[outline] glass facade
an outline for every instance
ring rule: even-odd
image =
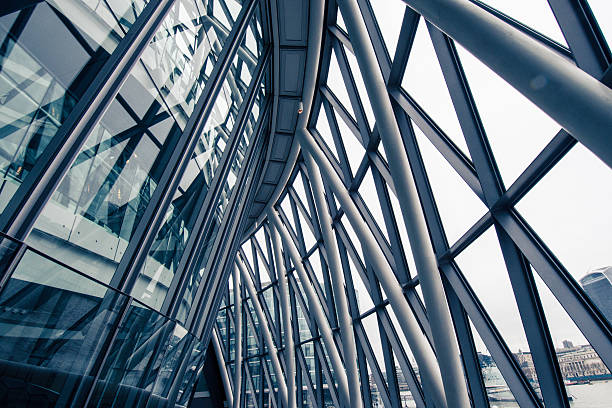
[[[0,406],[14,407],[352,407],[469,407],[604,408],[612,401],[612,262],[610,254],[612,163],[612,54],[609,46],[612,9],[606,1],[396,0],[8,0],[0,13]]]
[[[184,268],[184,258],[210,252],[220,227],[237,211],[240,194],[235,191],[260,153],[270,88],[266,9],[257,2],[216,1],[85,1],[60,0],[9,4],[0,19],[0,47],[2,183],[0,187],[0,207],[8,234],[2,234],[0,288],[0,406],[91,406],[102,407],[187,406],[203,366],[208,343],[187,316],[192,304],[201,300],[197,290],[209,268],[203,260],[201,267]],[[51,191],[34,193],[27,185],[43,185],[46,176],[57,170]],[[22,230],[13,229],[22,213],[28,220]],[[33,212],[15,203],[33,201]]]

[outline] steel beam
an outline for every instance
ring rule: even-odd
[[[242,259],[242,256],[238,256],[236,263],[241,274],[241,281],[243,285],[247,290],[251,299],[251,302],[258,318],[259,324],[259,333],[262,334],[275,374],[281,400],[284,407],[288,407],[288,402],[287,387],[284,375],[282,371],[277,349],[272,337],[267,319],[262,309],[259,298],[251,277],[243,264],[246,260]]]
[[[307,154],[303,156],[307,169],[314,199],[318,221],[321,231],[327,256],[327,262],[329,267],[341,336],[348,382],[350,390],[350,405],[354,408],[361,408],[363,404],[361,396],[357,362],[357,353],[352,319],[350,315],[348,301],[346,296],[344,274],[341,266],[336,238],[332,230],[333,223],[325,199],[323,185],[321,177],[311,156]]]
[[[322,151],[315,143],[310,134],[302,130],[298,135],[301,146],[305,150],[304,154],[311,154],[323,176],[327,181],[343,209],[351,225],[358,236],[364,252],[367,256],[380,282],[399,321],[405,336],[409,343],[419,367],[426,392],[430,392],[438,407],[446,407],[446,399],[439,368],[436,357],[404,295],[401,287],[391,267],[382,253],[371,231],[363,219],[340,177],[334,170]]]
[[[272,227],[277,230],[281,238],[284,249],[289,256],[293,264],[301,282],[310,306],[310,310],[316,322],[327,350],[333,368],[337,378],[340,397],[341,402],[343,406],[350,407],[349,387],[344,365],[339,354],[329,322],[321,305],[321,302],[312,285],[302,262],[302,259],[295,244],[274,208],[270,208],[267,215]]]
[[[239,277],[240,272],[235,264],[232,274],[233,279],[234,301],[234,327],[235,339],[234,380],[234,387],[233,392],[234,396],[233,405],[234,408],[241,408],[242,373],[242,347],[243,343],[242,304],[240,281]]]
[[[460,44],[556,121],[608,165],[612,167],[612,143],[610,143],[610,131],[612,124],[612,90],[559,54],[523,32],[489,13],[469,0],[403,0],[406,4]]]
[[[347,27],[366,89],[388,160],[391,173],[394,177],[398,200],[402,203],[402,212],[419,278],[433,336],[433,341],[439,365],[447,401],[458,407],[469,407],[470,403],[458,349],[458,344],[444,288],[432,244],[430,240],[426,223],[412,171],[406,155],[400,130],[396,120],[383,76],[380,70],[376,56],[356,0],[339,0],[338,3]]]
[[[131,28],[102,67],[90,85],[36,162],[35,166],[15,193],[0,217],[0,230],[20,240],[24,240],[31,230],[38,216],[42,211],[76,158],[90,133],[102,117],[143,52],[151,40],[173,4],[175,0],[154,0],[147,5]]]
[[[232,393],[232,389],[229,378],[228,372],[223,353],[220,343],[217,331],[215,329],[213,332],[211,341],[218,361],[218,366],[223,384],[226,397],[229,405],[235,404],[234,399]],[[240,396],[237,392],[237,399],[239,400]],[[232,405],[235,407],[237,405]]]
[[[289,292],[286,271],[283,262],[280,239],[275,228],[270,228],[270,240],[272,244],[276,273],[278,281],[278,286],[280,298],[280,307],[282,315],[285,344],[284,343],[285,353],[285,372],[287,381],[288,403],[288,408],[296,408],[296,384],[295,377],[296,373],[295,348],[292,330],[291,312],[289,296]]]

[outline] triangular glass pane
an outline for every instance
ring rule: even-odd
[[[353,175],[356,173],[366,152],[364,147],[357,139],[357,138],[347,125],[342,118],[336,115],[342,141]]]
[[[309,210],[308,200],[306,192],[304,188],[304,180],[309,180],[304,177],[301,171],[299,171],[292,185],[298,196],[302,204],[304,209],[307,213],[310,218],[311,216]]]
[[[281,208],[287,219],[290,225],[286,226],[293,229],[293,231],[296,231],[295,222],[293,215],[292,206],[291,206],[289,194],[287,194],[281,203]]]
[[[418,25],[416,34],[401,85],[415,100],[457,146],[469,157],[468,150],[445,80],[425,23],[422,19]]]
[[[321,106],[315,127],[321,136],[324,142],[335,159],[339,162],[339,157],[337,153],[336,148],[332,134],[330,128],[327,116],[325,109]]]
[[[508,274],[494,228],[491,227],[461,253],[456,257],[456,261],[468,282],[494,323],[512,352],[529,349],[525,334]]]
[[[349,256],[350,276],[355,292],[359,313],[361,314],[373,308],[374,306],[371,297],[370,292],[367,288],[351,257]]]
[[[357,255],[360,259],[362,263],[364,259],[363,252],[360,242],[354,230],[353,229],[351,224],[346,217],[342,217],[342,224],[347,232],[349,240],[356,249]]]
[[[591,279],[602,278],[601,285],[606,281],[605,275],[612,279],[612,271],[606,273],[606,268],[612,266],[612,257],[609,234],[612,229],[612,218],[610,214],[610,202],[612,202],[612,171],[592,153],[578,143],[517,205],[516,207],[570,273],[583,287],[589,296],[596,295],[597,291],[590,291],[599,286]],[[612,304],[608,307],[593,297],[591,298],[612,324]],[[605,298],[612,299],[612,291]]]
[[[365,131],[370,132],[374,126],[375,120],[368,96],[358,63],[355,57],[351,52],[346,52],[347,59],[356,84],[358,94],[365,112],[365,113],[370,129],[362,129]]]
[[[493,152],[502,177],[508,187],[525,169],[559,130],[560,126],[546,114],[458,44],[456,44],[459,55]]]
[[[298,235],[302,235],[304,240],[307,251],[315,245],[317,241],[313,234],[310,225],[304,217],[303,213],[298,209],[298,215],[300,223],[301,229],[298,233]]]
[[[359,188],[359,193],[369,210],[379,228],[388,240],[388,235],[384,218],[380,203],[380,199],[377,193],[378,192],[373,178],[371,169],[368,169],[363,179]]]
[[[330,59],[329,71],[327,81],[327,86],[334,94],[338,99],[342,105],[346,108],[348,112],[353,112],[352,107],[348,93],[344,84],[345,82],[342,75],[335,50],[333,50],[332,55]]]
[[[342,14],[339,8],[338,8],[337,12],[336,25],[340,28],[347,33],[348,33]]]
[[[517,20],[523,24],[545,35],[563,45],[567,44],[547,0],[514,0],[510,1],[504,0],[482,0],[486,4]]]
[[[477,222],[488,210],[464,181],[418,128],[414,127],[415,132],[433,193],[448,240],[451,245],[455,242]]]
[[[379,28],[382,33],[383,39],[386,45],[392,59],[395,54],[406,6],[404,2],[399,1],[377,0],[370,0],[370,3],[374,12]]]

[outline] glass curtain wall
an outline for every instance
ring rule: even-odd
[[[608,198],[612,197],[612,173],[608,165],[575,139],[542,110],[462,46],[401,1],[356,0],[403,139],[402,153],[409,160],[457,339],[457,350],[473,407],[605,407],[612,399],[610,302],[612,295],[609,229],[612,225]],[[420,366],[374,264],[373,254],[387,264],[428,345],[436,344],[407,230],[409,220],[404,219],[396,185],[403,176],[391,172],[364,78],[374,73],[363,71],[355,54],[356,44],[335,1],[328,1],[319,81],[307,132],[321,152],[311,168],[302,153],[280,198],[272,204],[290,241],[283,239],[278,260],[273,235],[278,225],[265,216],[245,239],[234,262],[244,267],[237,289],[230,278],[214,328],[229,378],[242,381],[232,385],[233,394],[243,394],[240,406],[259,407],[282,404],[279,382],[294,378],[297,407],[347,406],[342,400],[340,378],[329,357],[329,346],[337,348],[348,371],[347,359],[356,359],[363,406],[414,407],[434,406]],[[579,1],[580,7],[568,9],[564,1],[464,1],[479,8],[504,25],[520,32],[609,86],[610,50],[611,9],[601,1]],[[340,326],[339,296],[346,296],[357,355],[342,355],[345,337]],[[335,254],[326,243],[320,211],[326,211],[332,219]],[[312,177],[322,177],[326,207],[318,209]],[[287,332],[293,335],[295,372],[287,372]],[[288,280],[289,310],[284,310],[279,275]],[[277,378],[269,353],[276,352],[286,370]],[[341,274],[346,284],[341,294],[333,291],[333,274]],[[334,344],[325,343],[321,323],[333,330]],[[295,270],[296,261],[304,266],[308,282]],[[338,257],[340,270],[330,270],[330,257]],[[264,337],[268,329],[275,348],[272,352]],[[324,321],[315,319],[317,307],[324,311]],[[259,303],[265,321],[260,321],[254,302]],[[241,304],[234,304],[235,291],[241,291]],[[285,313],[292,319],[288,329],[283,322]],[[256,298],[246,289],[253,284]],[[239,342],[243,354],[236,355]]]
[[[19,239],[0,231],[0,406],[89,406],[102,407],[187,406],[208,346],[184,317],[194,302],[204,267],[184,266],[187,255],[209,251],[234,199],[236,185],[245,182],[247,158],[254,155],[261,139],[269,86],[267,49],[269,41],[265,7],[256,0],[84,1],[61,0],[31,2],[0,18],[0,148],[1,162],[0,212],[17,197],[42,155],[60,147],[52,142],[80,100],[100,80],[111,84],[119,73],[100,79],[108,61],[125,56],[112,53],[126,46],[124,39],[143,42],[120,87],[74,154],[57,188],[36,204],[39,210],[30,232]],[[130,30],[144,30],[136,38]]]

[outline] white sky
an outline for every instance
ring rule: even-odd
[[[612,171],[581,145],[577,145],[516,207],[577,280],[591,269],[612,264],[609,232],[612,228],[612,218],[609,208],[612,197]],[[460,57],[505,184],[507,189],[558,131],[560,126],[470,54],[457,44]],[[494,230],[490,229],[456,259],[459,265],[513,352],[529,349],[527,344],[501,252]],[[425,26],[421,21],[402,85],[469,157],[468,151]],[[486,212],[486,208],[417,128],[417,136],[444,225],[451,245]],[[546,0],[488,0],[488,4],[565,45],[565,41]],[[536,279],[555,345],[561,348],[561,341],[567,339],[584,344],[584,338],[536,273]],[[391,55],[394,53],[405,6],[402,1],[370,0]],[[608,0],[591,0],[590,4],[605,35],[612,39],[612,3]],[[327,84],[350,111],[350,106],[342,78],[333,61]],[[363,321],[376,351],[380,350],[377,325],[374,318]],[[352,143],[344,143],[349,157],[363,157],[363,150]],[[359,189],[367,203],[376,202],[375,190]],[[360,78],[356,78],[363,103],[368,101]],[[356,285],[361,300],[368,296],[363,285]],[[487,352],[482,342],[477,337],[477,349]],[[373,123],[371,108],[366,106],[366,116]],[[348,52],[351,67],[357,66],[353,56]],[[339,25],[344,26],[339,15]]]

